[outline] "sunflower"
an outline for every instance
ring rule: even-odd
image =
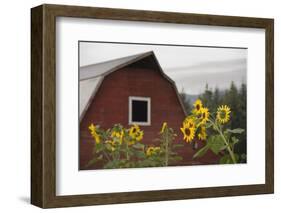
[[[194,102],[193,107],[194,105],[193,113],[195,114],[199,114],[203,106],[203,105],[200,99],[198,99]]]
[[[199,123],[204,124],[209,120],[209,113],[210,115],[209,110],[209,109],[205,107],[202,107],[200,113],[200,117],[199,118],[201,122]]]
[[[192,141],[195,135],[195,128],[193,123],[187,122],[183,122],[183,127],[179,129],[182,131],[183,135],[184,135],[183,140],[185,140],[187,143]]]
[[[120,144],[122,144],[124,136],[124,130],[122,129],[116,131],[115,129],[111,134],[112,139],[113,138],[117,138]]]
[[[135,124],[135,125],[132,126],[129,130],[129,134],[134,140],[135,138],[137,135],[137,134],[140,130],[139,126]]]
[[[187,126],[191,128],[195,128],[195,121],[193,117],[189,117],[185,118],[185,119],[183,123],[186,123]]]
[[[143,135],[144,135],[143,131],[140,131],[138,135],[136,136],[136,140],[139,141],[141,141],[143,139]]]
[[[97,128],[93,123],[87,128],[89,128],[91,136],[93,137],[97,145],[98,144],[99,144],[101,140],[99,134],[97,132]]]
[[[207,136],[206,129],[206,127],[202,125],[201,127],[200,125],[200,130],[198,134],[198,138],[201,140],[206,140]]]
[[[159,151],[160,153],[160,147],[148,147],[146,151],[146,155],[149,156],[151,156],[158,153]]]
[[[161,132],[159,133],[163,133],[167,127],[167,122],[164,122],[162,126]]]
[[[135,125],[132,126],[129,131],[129,136],[134,140],[138,141],[142,140],[143,136],[143,131],[140,130],[139,126],[135,124]]]
[[[227,123],[230,119],[230,113],[231,113],[230,109],[227,105],[223,105],[219,107],[218,106],[217,113],[216,117],[218,121],[222,124]]]

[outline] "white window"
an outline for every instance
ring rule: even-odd
[[[136,124],[145,126],[151,125],[151,101],[150,97],[140,97],[130,96],[129,99],[129,125],[134,124]]]

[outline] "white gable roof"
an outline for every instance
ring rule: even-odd
[[[81,117],[81,115],[84,110],[87,106],[87,103],[88,105],[90,99],[101,79],[101,77],[95,77],[97,78],[92,78],[80,81],[79,90],[80,103],[79,104],[79,117]]]
[[[129,63],[131,63],[130,64],[143,58],[151,54],[152,54],[151,50],[150,52],[147,52],[139,54],[129,56],[116,59],[108,61],[90,65],[80,67],[80,73],[79,77],[80,81],[83,80],[100,76],[104,75],[111,71],[119,69],[125,66]]]

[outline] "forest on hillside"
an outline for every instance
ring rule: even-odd
[[[193,105],[194,100],[198,98],[201,100],[204,106],[208,107],[211,112],[215,112],[219,106],[224,105],[228,105],[231,109],[231,119],[229,123],[228,123],[226,127],[232,129],[241,128],[245,130],[238,138],[240,142],[235,147],[235,152],[244,157],[241,161],[246,163],[247,144],[247,140],[246,142],[247,136],[247,88],[246,84],[242,83],[241,85],[236,85],[233,81],[228,88],[223,90],[216,88],[215,89],[209,88],[207,83],[205,87],[205,91],[201,94],[197,95],[191,95],[187,94],[183,89],[180,94],[184,104],[187,113],[191,112]]]

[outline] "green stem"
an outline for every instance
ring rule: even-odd
[[[104,150],[102,151],[107,160],[110,161],[110,159],[106,152]]]
[[[128,142],[126,140],[126,156],[127,162],[129,159],[128,146]]]
[[[165,149],[165,166],[168,166],[168,155],[169,153],[168,152],[168,147],[169,149],[168,144],[167,136],[168,138],[167,133],[167,129],[166,127],[164,135]]]
[[[108,161],[108,162],[111,161],[109,157],[105,151],[104,151],[102,147],[102,150],[101,150],[103,154],[106,158]],[[104,144],[104,141],[101,141],[102,144]],[[97,149],[95,144],[95,151]],[[104,148],[104,145],[103,146]]]
[[[210,118],[210,121],[219,133],[223,140],[225,144],[230,155],[233,162],[233,163],[237,163],[235,157],[234,153],[230,146],[230,145],[227,141],[223,134],[221,129],[214,123],[216,122],[213,122]]]
[[[224,136],[220,130],[219,132],[225,143],[227,147],[229,153],[232,159],[233,163],[237,163],[232,149],[231,148],[229,144],[226,140]]]

